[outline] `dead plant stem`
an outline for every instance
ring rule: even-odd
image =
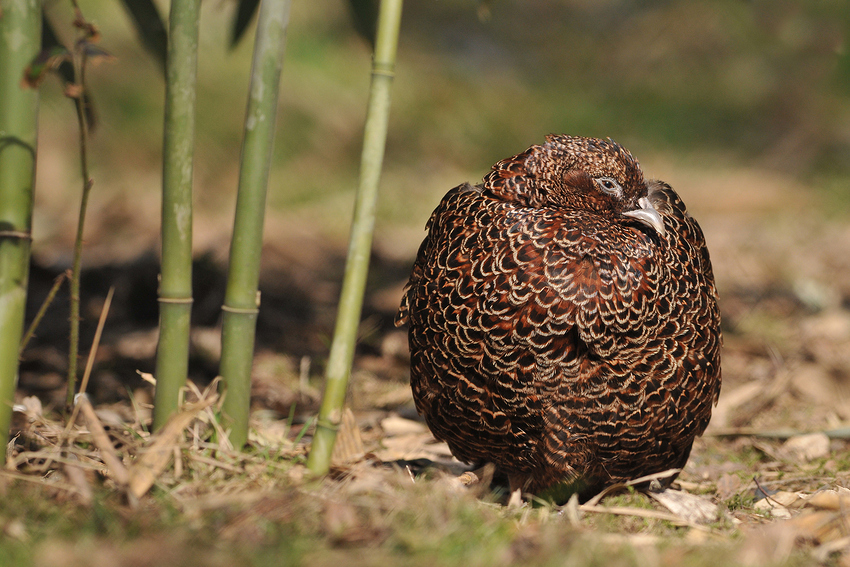
[[[18,353],[22,353],[33,336],[51,303],[52,303],[63,282],[70,277],[70,271],[66,271],[56,277],[50,291],[38,311],[36,315],[22,339]]]
[[[79,91],[74,94],[79,130],[80,158],[83,185],[74,250],[74,255],[70,286],[70,325],[67,385],[66,404],[66,411],[73,406],[76,385],[79,344],[81,260],[82,256],[84,226],[89,197],[93,182],[89,175],[87,148],[88,142],[88,126],[85,116],[85,98],[86,86],[85,82],[86,54],[85,47],[78,41],[75,51],[74,61]],[[74,2],[75,8],[79,15],[79,10]]]

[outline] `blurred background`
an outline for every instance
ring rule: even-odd
[[[479,181],[492,164],[556,133],[612,138],[633,151],[648,178],[661,178],[675,187],[706,232],[720,291],[725,333],[724,395],[746,386],[770,395],[741,394],[717,413],[717,427],[797,419],[817,427],[850,420],[850,140],[850,10],[839,0],[808,2],[754,0],[669,1],[561,0],[417,0],[405,5],[369,288],[352,392],[353,404],[399,406],[408,401],[405,332],[394,330],[391,321],[429,215],[445,191],[465,181]],[[370,46],[355,30],[348,1],[294,1],[292,6],[269,196],[255,383],[257,403],[285,414],[295,402],[303,412],[314,408],[334,318],[357,179],[370,69]],[[108,286],[117,288],[93,385],[103,401],[122,397],[142,384],[135,370],[152,371],[156,340],[161,160],[164,83],[160,67],[145,50],[122,4],[115,0],[83,0],[81,8],[102,30],[101,47],[117,58],[87,72],[99,119],[89,152],[95,182],[86,229],[84,327],[91,337]],[[195,292],[192,376],[206,381],[216,374],[217,325],[223,294],[253,37],[250,31],[234,49],[228,48],[234,2],[208,0],[202,12],[195,173]],[[35,310],[55,275],[70,265],[80,191],[76,118],[56,81],[42,86],[31,302]],[[21,390],[61,397],[68,308],[58,300],[22,366]],[[64,43],[74,40],[69,5],[56,1],[47,10]]]

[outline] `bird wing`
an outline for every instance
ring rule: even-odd
[[[611,225],[592,213],[521,207],[494,198],[478,187],[463,185],[448,193],[428,222],[428,236],[421,246],[397,319],[399,325],[411,317],[426,319],[424,329],[443,334],[442,340],[456,341],[454,348],[475,353],[479,364],[499,365],[499,360],[510,352],[525,351],[540,364],[562,364],[588,351],[601,358],[610,354],[623,341],[640,341],[659,321],[657,295],[664,272],[652,252],[657,243],[649,232],[627,225]],[[507,370],[510,361],[491,371]]]

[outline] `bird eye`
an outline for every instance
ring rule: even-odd
[[[597,186],[604,192],[613,196],[620,198],[623,196],[623,188],[615,179],[608,177],[602,177],[595,179]]]

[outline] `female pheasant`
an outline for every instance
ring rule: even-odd
[[[397,326],[408,322],[411,357],[411,383],[416,406],[437,439],[444,440],[458,459],[470,463],[492,462],[508,479],[512,488],[534,493],[562,488],[587,496],[609,484],[684,466],[695,438],[705,430],[721,386],[720,352],[721,336],[717,294],[703,233],[675,191],[662,181],[645,181],[638,163],[627,150],[611,140],[551,135],[544,143],[496,164],[480,185],[464,184],[451,190],[432,214],[396,319]]]

